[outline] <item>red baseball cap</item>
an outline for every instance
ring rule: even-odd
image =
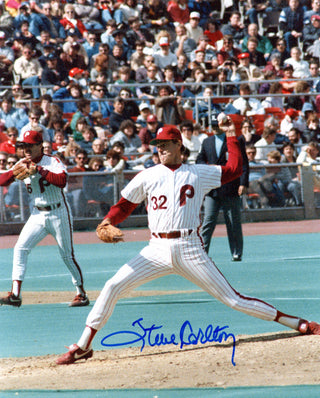
[[[24,134],[22,142],[24,143],[33,144],[38,144],[43,142],[43,140],[42,133],[37,131],[29,130],[31,131],[26,131]]]
[[[291,108],[287,109],[287,110],[285,114],[292,118],[295,118],[299,116],[299,112],[295,109],[294,108]]]
[[[152,145],[157,145],[160,141],[177,140],[182,142],[182,138],[181,134],[179,130],[176,126],[172,125],[164,125],[166,126],[160,128],[157,132],[156,138],[150,141],[151,146]]]
[[[148,115],[146,120],[148,124],[149,123],[155,123],[159,120],[157,120],[157,116],[152,114]]]
[[[238,59],[241,59],[250,58],[250,54],[246,52],[244,53],[242,53],[237,56]]]
[[[84,71],[85,70],[76,67],[74,68],[72,68],[69,72],[69,76],[73,78],[74,76],[78,74],[82,74]]]

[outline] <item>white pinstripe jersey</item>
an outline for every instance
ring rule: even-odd
[[[140,203],[147,198],[148,206],[148,219],[149,227],[152,232],[168,232],[183,229],[196,229],[200,224],[200,211],[204,196],[214,188],[220,187],[221,183],[221,166],[196,164],[196,165],[182,164],[177,170],[173,171],[167,167],[161,164],[142,171],[123,189],[121,193],[124,198],[133,203]]]
[[[51,184],[47,181],[38,173],[37,173],[29,177],[24,180],[28,192],[31,196],[32,204],[35,206],[45,206],[63,202],[62,190],[63,189]],[[53,156],[43,155],[42,159],[36,164],[41,166],[45,169],[57,174],[61,173],[66,172],[66,168],[60,160]]]

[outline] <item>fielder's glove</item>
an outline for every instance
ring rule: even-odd
[[[113,226],[108,219],[106,219],[99,224],[96,229],[96,233],[99,239],[107,243],[116,243],[120,241],[123,241],[123,235],[122,231],[118,228]]]
[[[15,178],[15,179],[22,180],[36,173],[37,169],[36,164],[32,162],[23,160],[17,163],[13,166],[13,174]]]

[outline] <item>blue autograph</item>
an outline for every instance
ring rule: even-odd
[[[231,362],[233,366],[237,366],[234,360],[235,355],[236,339],[233,333],[227,333],[225,330],[230,327],[228,326],[219,327],[219,326],[208,325],[204,331],[200,327],[197,332],[194,332],[191,323],[187,320],[181,325],[179,336],[172,333],[170,337],[166,337],[164,333],[156,332],[164,326],[157,326],[154,324],[149,327],[144,327],[142,324],[143,318],[139,318],[131,324],[134,327],[139,327],[140,331],[118,331],[105,336],[101,341],[101,345],[108,347],[115,347],[133,344],[141,341],[141,352],[142,352],[147,343],[150,347],[158,346],[173,345],[180,346],[180,350],[185,346],[201,344],[204,344],[208,342],[216,342],[221,343],[228,340],[228,338],[232,338],[233,342],[233,348],[231,358]],[[106,341],[123,334],[129,341],[111,343]]]

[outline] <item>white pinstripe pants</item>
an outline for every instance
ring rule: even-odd
[[[175,239],[162,239],[152,237],[149,244],[135,257],[123,266],[119,270],[111,279],[107,281],[96,302],[88,316],[86,325],[98,330],[103,327],[111,315],[118,299],[137,287],[156,278],[171,274],[177,274],[194,283],[229,307],[255,317],[270,321],[276,318],[277,310],[272,306],[258,299],[244,296],[233,289],[209,257],[202,247],[202,243],[197,233],[193,232],[189,237]]]

